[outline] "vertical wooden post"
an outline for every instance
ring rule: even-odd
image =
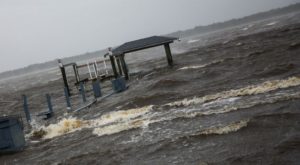
[[[123,75],[122,70],[120,59],[120,55],[116,57],[117,65],[118,65],[119,75]]]
[[[66,75],[65,68],[62,63],[60,59],[58,61],[62,76],[63,77],[64,85],[67,89],[68,95],[71,95],[68,83]]]
[[[95,62],[94,61],[93,65],[95,77],[95,79],[98,78],[98,72],[97,63]]]
[[[86,102],[86,98],[84,86],[83,82],[80,82],[80,90],[84,104]]]
[[[125,79],[128,80],[129,78],[128,70],[125,60],[125,56],[123,53],[120,57],[121,62],[123,71],[124,73]]]
[[[76,64],[74,64],[73,67],[74,72],[76,80],[76,83],[79,83],[80,79],[78,71]]]
[[[61,69],[61,72],[63,77],[64,85],[67,89],[69,95],[71,95],[68,82],[67,79],[65,69],[64,67],[59,68]]]
[[[110,55],[109,58],[110,56],[111,66],[112,64],[112,69],[114,73],[115,78],[119,77],[118,76],[117,69],[116,71],[116,66],[114,58],[114,56]]]
[[[173,64],[172,53],[171,52],[170,45],[168,44],[164,44],[164,46],[165,50],[168,63],[169,66],[172,66]]]
[[[106,63],[106,59],[104,59],[103,62],[104,64],[105,74],[108,75],[108,71]]]
[[[93,80],[92,85],[94,93],[95,98],[98,98],[102,96],[101,91],[100,83],[98,79],[94,79],[96,80]]]
[[[52,115],[53,112],[53,108],[51,100],[51,96],[48,94],[46,94],[47,103],[49,111]]]
[[[23,99],[23,106],[26,118],[28,123],[32,122],[31,121],[31,118],[28,106],[27,96],[26,95],[22,95]]]
[[[89,70],[90,79],[94,79],[93,78],[90,67],[90,63],[88,62],[87,61],[88,72]]]
[[[67,105],[67,109],[70,110],[71,110],[70,96],[68,95],[67,88],[64,88],[65,96]]]

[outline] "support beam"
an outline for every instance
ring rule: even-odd
[[[108,75],[108,71],[106,63],[106,60],[104,58],[103,62],[104,64],[105,74]]]
[[[46,98],[49,111],[49,113],[53,114],[51,113],[53,113],[53,108],[51,100],[51,98],[50,94],[46,94]]]
[[[84,104],[87,100],[86,99],[86,95],[84,86],[83,82],[80,82],[80,93],[82,97],[82,98]]]
[[[71,107],[70,96],[69,96],[66,88],[64,88],[65,95],[67,106],[67,110],[71,110]]]
[[[93,78],[92,73],[90,68],[90,64],[91,63],[87,62],[87,65],[90,77],[91,81]]]
[[[95,61],[93,64],[94,71],[95,79],[98,78],[98,72],[97,63]]]
[[[127,66],[125,60],[125,54],[122,54],[120,57],[121,63],[125,78],[127,81],[129,79],[129,75]]]
[[[168,44],[164,44],[164,46],[165,50],[168,63],[169,66],[173,66],[173,62],[172,55],[169,43]]]
[[[102,95],[101,90],[100,83],[98,79],[94,79],[96,80],[93,80],[92,85],[94,93],[94,96],[96,99],[101,97]]]
[[[78,72],[77,65],[73,65],[73,68],[76,80],[76,83],[79,83],[80,81],[79,73]]]
[[[26,118],[28,123],[30,124],[31,120],[31,116],[29,111],[28,104],[27,96],[26,95],[22,95],[23,99],[23,106]]]
[[[70,94],[71,96],[69,85],[67,80],[65,68],[62,63],[61,60],[58,60],[59,65],[63,79],[64,85],[67,90],[69,96]]]
[[[122,70],[120,59],[120,56],[116,56],[116,59],[118,67],[119,75],[123,75]]]
[[[110,58],[112,68],[115,78],[119,77],[118,76],[118,73],[117,73],[115,61],[114,56],[111,55],[109,56]]]

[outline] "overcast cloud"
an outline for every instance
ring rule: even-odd
[[[245,16],[258,12],[289,5],[289,4],[299,2],[300,0],[0,0],[0,72],[25,66],[31,64],[63,57],[71,56],[102,49],[121,44],[126,41],[137,39],[148,36],[164,34],[193,27]]]

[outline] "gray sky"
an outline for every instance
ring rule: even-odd
[[[165,34],[176,31],[194,27],[198,25],[206,25],[215,22],[227,20],[233,18],[237,18],[259,12],[288,5],[289,4],[299,2],[300,0],[0,0],[0,72],[26,66],[30,64],[52,60],[58,58],[76,55],[118,45],[124,42],[153,35]]]

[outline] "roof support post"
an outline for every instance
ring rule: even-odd
[[[125,54],[121,54],[123,55],[120,55],[120,58],[123,71],[125,78],[127,81],[129,78],[128,70],[125,60],[125,56],[124,58]]]
[[[117,73],[115,61],[114,56],[111,55],[109,56],[110,58],[112,68],[115,78],[119,77],[118,76],[118,73]]]
[[[171,51],[169,43],[165,44],[164,45],[165,50],[168,63],[169,66],[172,66],[173,64],[172,54]]]
[[[122,69],[120,59],[120,55],[119,55],[114,58],[116,58],[117,66],[118,64],[119,75],[124,75],[122,73]]]

